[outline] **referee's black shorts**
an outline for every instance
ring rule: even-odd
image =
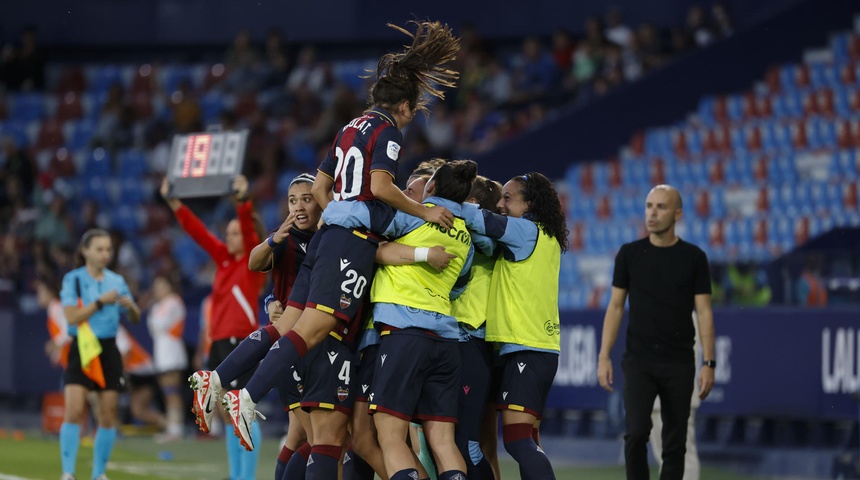
[[[123,376],[123,369],[122,358],[117,346],[115,337],[99,339],[103,352],[99,355],[105,380],[105,388],[101,387],[83,373],[81,362],[81,358],[77,343],[77,336],[72,336],[68,359],[68,365],[64,375],[64,385],[81,385],[90,390],[115,390],[120,391],[125,389],[125,380]]]

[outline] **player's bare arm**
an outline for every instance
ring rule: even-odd
[[[699,294],[695,296],[695,307],[704,360],[715,360],[715,332],[713,320],[713,313],[710,294]],[[714,367],[702,366],[699,375],[699,399],[706,399],[714,385],[715,377]]]
[[[601,343],[601,347],[598,358],[598,379],[601,386],[608,391],[612,392],[613,376],[613,369],[610,354],[617,338],[623,316],[627,294],[627,290],[615,287],[612,287],[611,297],[605,315]]]

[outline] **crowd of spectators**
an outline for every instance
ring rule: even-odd
[[[257,203],[278,203],[278,180],[285,172],[312,171],[336,130],[363,109],[370,80],[351,73],[347,78],[336,71],[337,49],[318,51],[313,45],[289,46],[279,30],[272,29],[258,46],[250,31],[239,31],[220,63],[208,66],[203,78],[181,77],[168,86],[158,75],[158,63],[140,65],[130,82],[113,84],[96,100],[97,122],[85,150],[115,163],[128,148],[145,152],[148,165],[139,181],[151,195],[166,170],[172,134],[199,131],[216,122],[225,130],[245,128],[250,132],[244,173],[254,181],[253,193]],[[692,49],[705,46],[733,33],[732,19],[723,4],[716,3],[708,10],[693,6],[685,24],[663,29],[647,23],[636,26],[626,24],[622,11],[611,8],[603,18],[587,18],[581,36],[560,28],[547,37],[527,37],[519,45],[485,40],[473,25],[461,25],[462,48],[455,65],[462,75],[456,90],[448,92],[446,100],[433,106],[431,114],[405,131],[406,165],[433,156],[460,158],[492,149],[504,141],[535,127],[562,108],[588,103],[623,84],[634,81]],[[11,135],[2,138],[0,149],[0,294],[11,300],[18,293],[32,290],[32,279],[44,275],[57,277],[72,267],[72,254],[82,233],[92,226],[112,227],[110,206],[91,198],[76,197],[74,151],[43,132],[54,124],[59,132],[64,120],[81,118],[80,96],[87,88],[82,68],[64,65],[57,79],[45,79],[50,50],[39,47],[35,29],[27,29],[18,41],[0,46],[0,87],[5,92],[53,92],[60,98],[55,119],[45,119],[35,145],[24,145]],[[117,230],[117,268],[132,282],[143,285],[156,273],[177,275],[177,260],[173,258],[168,213],[155,199],[145,205],[146,221],[140,236],[124,239]],[[213,115],[206,101],[214,93],[230,100]],[[225,221],[230,209],[215,208],[208,219]],[[183,281],[204,284],[210,276],[205,270]],[[0,101],[0,125],[5,113],[4,102]]]

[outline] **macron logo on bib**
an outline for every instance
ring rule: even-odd
[[[390,159],[397,161],[399,157],[400,146],[398,143],[389,140],[387,146],[387,154]]]

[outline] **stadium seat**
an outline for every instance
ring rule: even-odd
[[[140,180],[146,175],[148,168],[148,162],[146,153],[140,150],[135,149],[132,149],[121,152],[118,159],[119,173],[122,178],[130,178]]]
[[[4,122],[0,122],[0,136],[6,136],[11,137],[19,148],[26,148],[32,143],[27,133],[27,126],[24,122],[11,120],[8,120]]]
[[[120,67],[113,65],[105,65],[92,67],[86,69],[86,74],[88,78],[89,92],[98,95],[106,94],[113,84],[120,84],[124,88],[127,86]]]
[[[60,122],[51,118],[41,123],[36,141],[34,145],[36,149],[58,148],[63,146],[65,142],[64,139],[62,126]]]
[[[10,106],[11,110],[9,114],[9,120],[15,121],[28,122],[37,121],[43,119],[45,115],[45,111],[44,102],[42,94],[36,93],[21,93],[19,94],[10,96]]]

